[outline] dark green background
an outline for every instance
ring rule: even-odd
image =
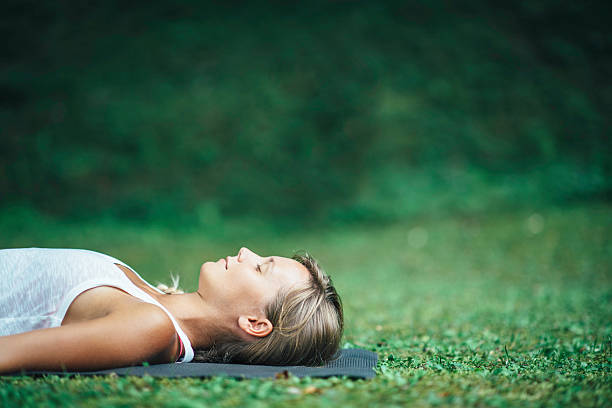
[[[612,58],[609,2],[516,1],[502,6],[493,1],[432,1],[426,2],[366,2],[352,1],[302,2],[131,2],[7,1],[2,8],[3,61],[0,66],[0,208],[9,216],[49,216],[72,220],[108,218],[132,222],[220,228],[233,220],[254,220],[277,226],[383,221],[443,212],[470,213],[565,203],[578,200],[610,201],[610,122]]]

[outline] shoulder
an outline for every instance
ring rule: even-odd
[[[148,361],[152,363],[163,363],[174,362],[178,358],[179,340],[173,324],[168,315],[158,306],[144,302],[135,302],[131,305],[117,309],[108,317],[113,320],[113,326],[116,330],[115,335],[121,336],[123,345],[128,349],[131,356],[138,361]]]
[[[140,302],[135,302],[113,310],[112,314],[115,319],[121,321],[125,324],[129,325],[134,333],[138,333],[144,331],[150,334],[155,334],[166,337],[175,335],[175,328],[169,316],[158,306],[150,303]]]
[[[156,353],[172,349],[174,344],[177,340],[177,335],[174,326],[166,313],[160,308],[153,304],[142,302],[132,302],[117,308],[105,318],[113,328],[113,335],[119,336],[127,348],[137,348],[147,354]]]

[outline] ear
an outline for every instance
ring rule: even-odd
[[[256,316],[248,316],[244,315],[239,317],[238,322],[239,327],[245,332],[250,335],[258,337],[264,337],[272,332],[273,326],[271,322],[266,318],[260,318]]]

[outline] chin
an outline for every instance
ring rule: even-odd
[[[206,276],[209,271],[210,267],[210,262],[207,262],[201,265],[200,272],[198,282],[198,287],[201,288],[204,282],[208,280],[207,276]]]
[[[214,262],[210,261],[203,263],[200,269],[200,276],[201,276],[207,273],[211,273],[218,274],[224,272],[225,272],[225,260],[223,259],[218,260],[220,261]]]
[[[200,273],[201,275],[204,274],[209,270],[213,268],[214,268],[214,262],[207,262],[203,263],[200,269]]]

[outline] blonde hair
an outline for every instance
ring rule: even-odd
[[[244,341],[232,335],[226,335],[222,341],[218,341],[209,348],[195,351],[194,361],[201,362],[282,365],[321,365],[333,358],[339,348],[343,330],[343,310],[341,300],[335,289],[331,280],[320,267],[315,259],[307,254],[296,254],[292,258],[306,267],[310,273],[310,279],[306,285],[296,289],[279,291],[275,299],[265,308],[266,316],[274,326],[272,332],[265,337],[252,341]]]
[[[158,283],[156,287],[160,290],[166,294],[183,294],[184,292],[183,290],[178,287],[178,286],[180,278],[177,274],[176,276],[171,274],[170,277],[171,275],[172,286],[169,286],[163,283]]]

